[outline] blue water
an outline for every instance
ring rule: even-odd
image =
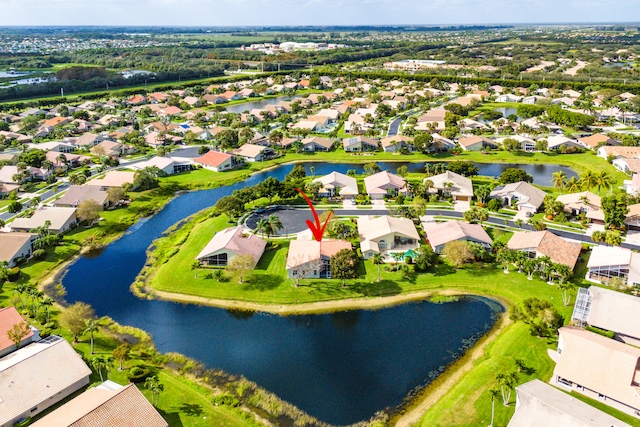
[[[281,101],[290,101],[296,98],[300,98],[302,96],[298,95],[293,97],[289,96],[281,96],[279,97],[262,99],[254,101],[227,106],[226,109],[228,112],[240,114],[246,111],[250,111],[253,109],[261,109],[268,105],[273,105],[277,104]]]
[[[245,182],[226,187],[189,193],[178,196],[156,215],[135,225],[120,239],[93,256],[82,256],[69,269],[63,280],[69,302],[84,301],[92,305],[99,316],[108,315],[119,323],[144,329],[152,335],[158,349],[163,352],[178,352],[201,361],[208,367],[243,375],[321,420],[336,424],[347,424],[368,418],[381,409],[398,405],[410,390],[426,381],[452,360],[466,338],[484,333],[493,323],[493,309],[484,301],[469,299],[447,304],[413,303],[376,311],[354,311],[323,315],[281,317],[256,314],[247,318],[221,309],[138,299],[130,293],[129,287],[145,263],[147,247],[169,227],[181,219],[211,205],[235,189],[256,184],[270,175],[282,180],[294,165],[287,165],[249,177]],[[362,168],[355,165],[334,165],[318,163],[313,165],[315,175],[323,174],[335,169]]]

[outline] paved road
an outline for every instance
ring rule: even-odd
[[[396,118],[389,126],[389,128],[387,133],[387,137],[390,137],[398,135],[399,129],[402,119],[400,118]]]

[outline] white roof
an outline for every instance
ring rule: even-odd
[[[103,178],[99,179],[93,179],[88,181],[85,185],[95,185],[105,187],[120,187],[126,183],[133,184],[135,177],[135,172],[125,171],[108,171]]]
[[[31,218],[17,218],[9,224],[12,229],[25,229],[29,230],[44,226],[46,221],[50,221],[51,224],[49,228],[51,230],[59,230],[70,220],[75,217],[76,209],[75,207],[49,207],[45,206],[35,211]]]
[[[516,410],[507,427],[527,427],[550,426],[573,427],[630,427],[629,425],[539,380],[536,379],[516,387],[517,399]]]
[[[85,378],[90,375],[91,371],[67,341],[59,337],[52,336],[46,339],[28,345],[0,359],[0,424],[4,425],[19,416]]]
[[[450,182],[454,185],[450,188],[451,194],[458,195],[473,196],[473,188],[472,181],[468,178],[450,171],[443,172],[444,173],[425,178],[423,182],[430,179],[433,183],[435,189],[444,189],[447,182]]]
[[[358,232],[362,239],[370,240],[393,233],[397,233],[417,240],[421,239],[412,220],[407,218],[399,218],[386,215],[378,217],[370,216],[361,216],[358,220]]]
[[[616,332],[620,334],[636,338],[640,338],[640,324],[638,316],[640,312],[640,298],[635,296],[595,286],[590,286],[589,291],[591,299],[591,303],[588,320],[589,325]]]
[[[339,195],[358,195],[358,187],[356,179],[347,175],[335,171],[333,172],[318,178],[314,179],[313,182],[320,182],[323,186],[323,188],[330,188],[327,186],[331,186],[340,188]]]
[[[174,164],[176,160],[171,158],[165,157],[156,156],[152,158],[145,161],[139,162],[131,165],[131,168],[141,170],[147,167],[156,167],[162,170]]]
[[[448,222],[429,224],[423,224],[429,242],[433,248],[440,246],[449,242],[461,239],[467,237],[488,244],[492,244],[492,240],[480,224],[471,224],[461,221],[446,221]]]
[[[390,173],[386,171],[383,171],[367,177],[364,180],[367,193],[371,194],[374,193],[386,193],[386,189],[389,188],[404,189],[405,183],[404,178]]]

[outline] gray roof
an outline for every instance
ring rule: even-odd
[[[563,392],[548,384],[536,379],[516,387],[517,399],[516,411],[507,427],[527,427],[550,426],[575,427],[628,427],[629,425]]]
[[[516,195],[519,199],[518,204],[528,203],[538,208],[542,205],[546,194],[545,192],[526,182],[520,181],[521,182],[512,183],[497,187],[490,193],[490,197],[504,197],[508,195]]]
[[[104,205],[107,199],[107,195],[106,191],[102,191],[100,186],[87,186],[71,185],[65,194],[59,199],[54,202],[54,206],[74,206],[76,207],[84,201],[89,200],[94,200],[99,205]]]

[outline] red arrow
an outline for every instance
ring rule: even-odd
[[[295,188],[295,190],[301,194],[307,203],[310,207],[315,220],[315,224],[310,220],[306,220],[306,223],[311,231],[316,241],[321,242],[326,227],[331,216],[332,212],[330,211],[325,223],[321,225],[319,218],[311,201],[308,197],[301,189]]]

